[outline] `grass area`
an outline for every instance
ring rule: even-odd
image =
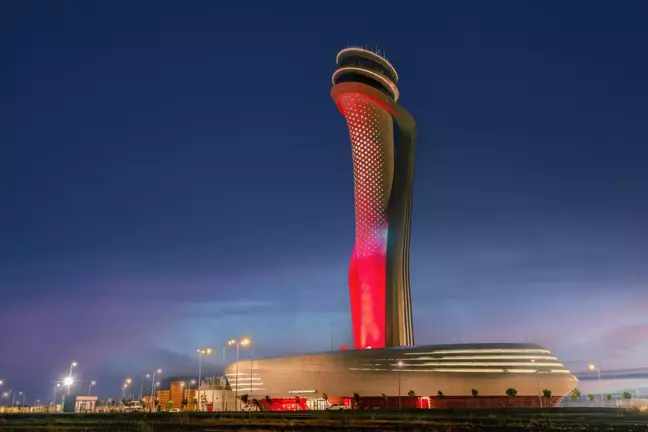
[[[95,414],[40,414],[32,413],[0,415],[0,432],[31,432],[167,432],[192,431],[201,432],[242,431],[277,432],[281,431],[302,432],[334,432],[353,430],[369,432],[416,431],[458,432],[479,430],[484,431],[584,431],[648,431],[648,414],[616,409],[572,408],[537,409],[529,408],[510,408],[505,409],[451,410],[368,411],[316,412],[288,413],[284,412],[238,413],[125,413]]]

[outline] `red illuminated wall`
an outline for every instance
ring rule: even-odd
[[[339,98],[338,105],[348,124],[351,141],[354,172],[354,181],[356,228],[355,244],[353,249],[349,271],[349,284],[355,349],[385,347],[386,277],[386,260],[387,238],[389,219],[388,208],[393,179],[393,162],[394,142],[393,121],[390,113],[371,99],[359,93],[346,93]]]

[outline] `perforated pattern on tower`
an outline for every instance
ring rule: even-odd
[[[353,160],[356,224],[356,252],[359,258],[379,254],[385,254],[388,225],[388,206],[393,177],[393,120],[388,112],[361,94],[344,94],[339,101],[340,107],[347,120],[350,134]]]

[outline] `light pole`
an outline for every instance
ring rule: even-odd
[[[398,368],[397,370],[398,388],[398,400],[399,410],[403,409],[402,408],[401,399],[401,386],[400,373],[402,369],[403,365],[403,361],[399,361],[397,364]]]
[[[149,405],[150,405],[150,412],[152,411],[152,407],[154,403],[154,392],[156,383],[155,379],[157,374],[161,374],[162,373],[162,369],[156,369],[153,373],[152,378],[151,393],[151,397]]]
[[[588,367],[590,371],[592,371],[596,370],[598,375],[599,387],[601,387],[601,378],[600,369],[594,364],[589,364]],[[603,401],[602,397],[603,397],[601,393],[600,398],[601,396],[601,402]],[[599,390],[600,392],[600,389]]]
[[[225,384],[222,388],[221,390],[222,406],[221,410],[225,412],[225,388],[228,382],[226,376],[225,372],[226,366],[226,350],[228,345],[224,345],[223,348],[223,373]]]
[[[88,396],[92,395],[91,394],[91,390],[92,386],[96,385],[96,381],[91,381],[89,384]]]
[[[141,380],[140,392],[139,397],[140,403],[143,399],[143,386],[144,378],[150,379],[150,374],[146,373],[148,374],[142,375]]]
[[[237,411],[239,410],[238,407],[239,406],[238,401],[239,376],[239,358],[240,346],[248,346],[252,341],[248,338],[244,338],[239,340],[232,340],[228,341],[228,346],[236,346],[236,374],[235,400]]]
[[[196,391],[197,395],[197,410],[201,412],[201,403],[199,391],[201,385],[202,373],[202,355],[206,354],[208,355],[212,353],[212,349],[210,348],[200,348],[196,350],[198,354],[199,361],[199,365],[198,384]]]
[[[539,404],[541,408],[543,407],[543,403],[541,394],[539,376],[539,371],[537,365],[535,365],[535,359],[533,359],[532,358],[531,363],[534,363],[535,367],[535,372],[537,383],[538,396],[539,400]]]
[[[68,391],[67,389],[68,396],[70,393],[70,389],[73,384],[74,384],[74,380],[72,376],[68,376],[63,379],[63,385],[67,387]]]
[[[22,395],[22,405],[24,408],[25,404],[25,392],[21,391],[20,393],[19,391],[19,395]]]
[[[77,366],[77,364],[74,360],[72,363],[71,361],[70,368],[68,378],[69,378],[69,382],[67,392],[69,396],[71,391],[71,386],[73,383],[74,382],[72,378],[73,369]]]
[[[57,383],[55,387],[54,388],[53,405],[53,409],[56,409],[56,401],[58,389],[61,385],[61,383]]]
[[[189,388],[187,398],[188,403],[190,403],[191,393],[191,386],[194,384],[196,384],[196,380],[190,380],[189,383]]]

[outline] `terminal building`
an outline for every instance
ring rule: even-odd
[[[576,386],[577,380],[549,350],[534,344],[467,344],[352,350],[266,359],[241,361],[227,367],[225,374],[232,389],[249,400],[270,400],[276,403],[298,402],[296,409],[317,409],[339,403],[352,407],[376,408],[388,404],[391,408],[406,399],[409,407],[465,406],[467,400],[479,400],[480,406],[500,406],[515,403],[529,406],[554,405]],[[516,397],[507,396],[507,389],[515,389]]]

